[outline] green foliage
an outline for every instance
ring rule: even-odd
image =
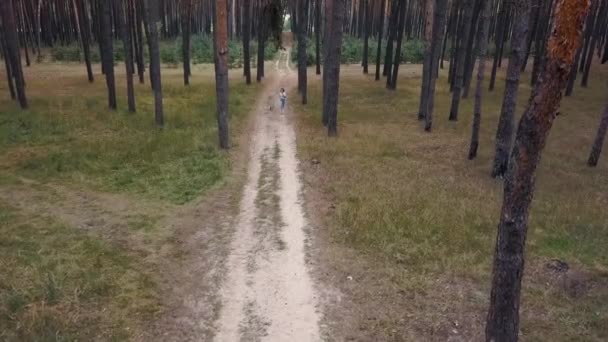
[[[206,35],[194,35],[191,39],[191,63],[197,64],[214,63],[213,41],[212,36]],[[176,67],[183,61],[182,56],[182,41],[181,37],[173,41],[162,41],[160,44],[160,54],[161,62],[167,66],[172,67]],[[84,62],[84,56],[80,47],[76,44],[62,46],[56,46],[51,49],[51,55],[53,60],[61,62]],[[242,67],[243,63],[242,41],[234,39],[229,41],[229,68],[236,68]],[[119,62],[124,61],[124,49],[121,41],[115,41],[113,46],[115,62]],[[265,60],[273,60],[278,50],[278,48],[275,43],[269,40],[265,49]],[[256,66],[257,56],[257,43],[252,40],[250,50],[252,66]],[[92,62],[101,62],[98,46],[91,46],[91,58]],[[147,45],[144,49],[144,59],[149,62],[149,55]]]

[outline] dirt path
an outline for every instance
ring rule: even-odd
[[[227,276],[220,291],[222,303],[215,341],[320,341],[319,320],[316,303],[317,299],[305,259],[306,221],[300,195],[301,187],[298,171],[294,129],[287,117],[289,108],[282,114],[278,105],[278,88],[290,88],[296,83],[289,65],[289,51],[282,51],[275,65],[277,75],[267,80],[268,84],[255,114],[254,130],[250,143],[250,155],[248,173],[227,265]]]

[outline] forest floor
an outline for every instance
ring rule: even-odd
[[[484,91],[484,98],[479,156],[474,162],[467,159],[471,128],[474,82],[469,99],[462,100],[459,122],[448,122],[450,95],[446,80],[447,66],[438,79],[433,133],[425,133],[416,118],[420,93],[421,69],[420,65],[401,65],[397,91],[386,90],[384,80],[375,83],[373,74],[363,75],[359,65],[343,66],[341,70],[338,139],[331,139],[321,124],[321,78],[309,69],[308,104],[296,106],[298,154],[302,163],[305,197],[313,228],[311,252],[315,278],[323,290],[320,303],[325,303],[324,318],[331,341],[460,341],[483,340],[496,229],[501,204],[502,181],[489,176],[494,152],[494,136],[504,88],[505,61],[500,69],[494,92]],[[608,66],[594,63],[588,89],[576,86],[573,96],[564,99],[541,161],[531,213],[521,308],[520,338],[525,341],[605,341],[608,337],[608,235],[608,157],[603,156],[597,168],[587,168],[586,162],[607,95]],[[517,115],[522,113],[530,94],[530,75],[527,71],[522,78]],[[290,95],[292,103],[298,101],[296,92]]]
[[[424,134],[415,118],[420,87],[420,65],[401,65],[397,92],[389,91],[355,66],[342,67],[340,90],[339,138],[329,140],[320,124],[321,80],[309,70],[309,105],[299,105],[295,87],[297,79],[283,51],[276,62],[268,63],[264,83],[245,86],[239,69],[231,71],[230,101],[233,147],[229,154],[217,150],[213,66],[195,66],[191,86],[183,87],[179,69],[163,69],[166,125],[162,131],[153,125],[153,100],[148,83],[137,86],[138,114],[127,114],[122,64],[118,66],[119,112],[107,111],[104,79],[88,84],[82,65],[40,64],[25,69],[31,108],[21,112],[9,98],[5,83],[0,85],[0,314],[0,340],[62,340],[257,341],[446,341],[482,340],[502,182],[489,177],[494,135],[504,84],[504,69],[500,71],[496,90],[485,97],[479,158],[466,161],[473,98],[462,101],[460,121],[447,122],[449,98],[443,71],[438,86],[434,133]],[[605,99],[606,66],[594,66],[589,89],[576,88],[573,97],[565,99],[542,160],[531,218],[523,290],[521,340],[606,340],[608,336],[608,211],[608,159],[602,158],[596,170],[584,165]],[[283,115],[278,109],[278,88],[290,90],[290,105]],[[524,108],[530,90],[528,73],[523,78],[518,114]]]

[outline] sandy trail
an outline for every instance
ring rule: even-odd
[[[305,228],[307,224],[300,196],[301,186],[298,174],[298,161],[296,156],[295,131],[287,117],[289,108],[281,114],[278,103],[278,88],[290,88],[296,83],[289,66],[289,51],[282,51],[275,65],[276,75],[266,80],[268,84],[255,114],[254,130],[250,143],[250,157],[248,173],[227,265],[227,276],[220,292],[222,304],[215,341],[320,341],[319,322],[320,316],[317,310],[317,298],[305,259]]]

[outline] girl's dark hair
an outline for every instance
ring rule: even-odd
[[[282,91],[284,91],[284,88],[279,89]]]

